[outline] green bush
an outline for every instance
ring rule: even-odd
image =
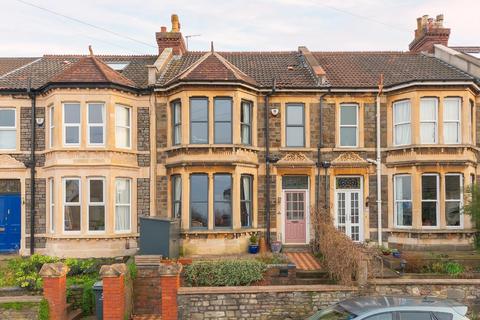
[[[35,254],[27,258],[19,258],[13,259],[8,262],[8,268],[12,271],[14,278],[14,284],[19,286],[23,288],[27,288],[33,290],[39,290],[42,286],[42,280],[40,276],[39,277],[39,272],[43,264],[57,262],[59,259],[41,255]]]
[[[457,262],[444,260],[442,261],[435,262],[428,267],[423,271],[428,272],[430,272],[443,274],[447,274],[453,277],[456,277],[462,274],[465,270],[464,266]]]
[[[188,285],[193,286],[246,286],[256,281],[259,281],[263,279],[263,274],[266,270],[266,264],[260,261],[252,259],[246,259],[242,260],[229,260],[201,261],[193,262],[192,264],[185,267],[185,278]]]
[[[38,319],[41,320],[49,320],[49,307],[48,302],[46,299],[42,299],[40,303],[39,308]]]

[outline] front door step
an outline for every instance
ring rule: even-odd
[[[305,245],[301,244],[297,245],[287,244],[283,244],[282,247],[282,252],[286,253],[293,252],[303,252],[310,253],[311,251],[311,249],[309,245]]]
[[[321,266],[319,262],[311,253],[305,252],[288,252],[286,253],[285,253],[289,260],[296,265],[297,270],[306,270],[310,271],[315,270],[321,270]]]

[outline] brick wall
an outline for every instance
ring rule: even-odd
[[[31,135],[31,107],[22,107],[20,111],[20,151],[30,151]],[[41,151],[45,149],[45,123],[44,125],[36,127],[36,150]],[[36,118],[45,118],[45,107],[36,107]]]
[[[148,178],[138,178],[137,181],[137,209],[138,227],[140,223],[140,217],[143,216],[149,216],[150,214],[150,179]]]
[[[42,178],[38,178],[40,179],[35,179],[36,183],[35,198],[35,206],[36,210],[35,215],[35,233],[46,233],[46,179]],[[30,235],[30,221],[31,191],[30,187],[31,181],[30,179],[25,179],[25,211],[26,216],[25,225],[25,233]],[[35,242],[36,247],[41,248],[45,248],[45,239],[36,237]],[[26,236],[26,243],[28,249],[30,245],[30,238]]]
[[[157,176],[156,179],[156,187],[157,187],[156,191],[157,211],[157,215],[159,216],[166,217],[168,216],[167,207],[168,196],[167,192],[168,184],[168,178],[165,176]]]
[[[281,147],[281,119],[280,112],[277,116],[273,116],[270,112],[269,117],[269,128],[270,130],[269,135],[270,147]],[[265,141],[264,108],[264,104],[257,104],[257,123],[258,147],[265,147]],[[271,104],[271,108],[276,108],[280,109],[281,105],[278,103],[274,103],[276,104]]]
[[[137,266],[137,275],[133,282],[133,288],[134,292],[133,299],[133,308],[135,314],[161,314],[160,304],[159,302],[161,299],[160,276],[158,272],[158,265],[154,266]]]
[[[167,104],[165,103],[157,103],[156,106],[156,138],[157,148],[163,148],[167,146]]]

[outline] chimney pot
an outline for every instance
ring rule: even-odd
[[[162,26],[161,28],[161,32],[167,32],[167,30],[166,26]]]
[[[440,44],[448,47],[448,41],[450,32],[450,28],[444,28],[443,23],[444,18],[443,14],[439,14],[435,18],[424,15],[417,19],[417,28],[415,31],[415,36],[414,40],[410,43],[409,47],[410,51],[415,52],[426,52],[433,53],[435,44]]]
[[[180,32],[180,25],[179,18],[177,14],[172,14],[171,16],[172,32]]]
[[[156,39],[159,51],[159,54],[161,54],[165,48],[172,48],[174,55],[182,55],[187,51],[184,39],[180,31],[180,25],[178,15],[172,14],[171,18],[172,28],[171,32],[168,32],[166,27],[164,26],[161,27],[160,32],[156,32]]]

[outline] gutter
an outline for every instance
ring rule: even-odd
[[[30,212],[30,255],[33,255],[35,252],[35,195],[36,191],[35,187],[36,161],[35,153],[36,135],[36,91],[31,89],[31,81],[29,80],[27,92],[28,95],[31,100],[31,156],[29,165],[30,169],[30,205],[31,203]]]
[[[272,87],[270,92],[265,95],[264,100],[264,115],[265,137],[265,168],[266,172],[265,177],[265,199],[266,197],[265,205],[266,227],[266,242],[269,246],[271,242],[270,235],[270,189],[270,156],[269,133],[269,99],[276,91],[276,81],[277,80],[273,79]]]

